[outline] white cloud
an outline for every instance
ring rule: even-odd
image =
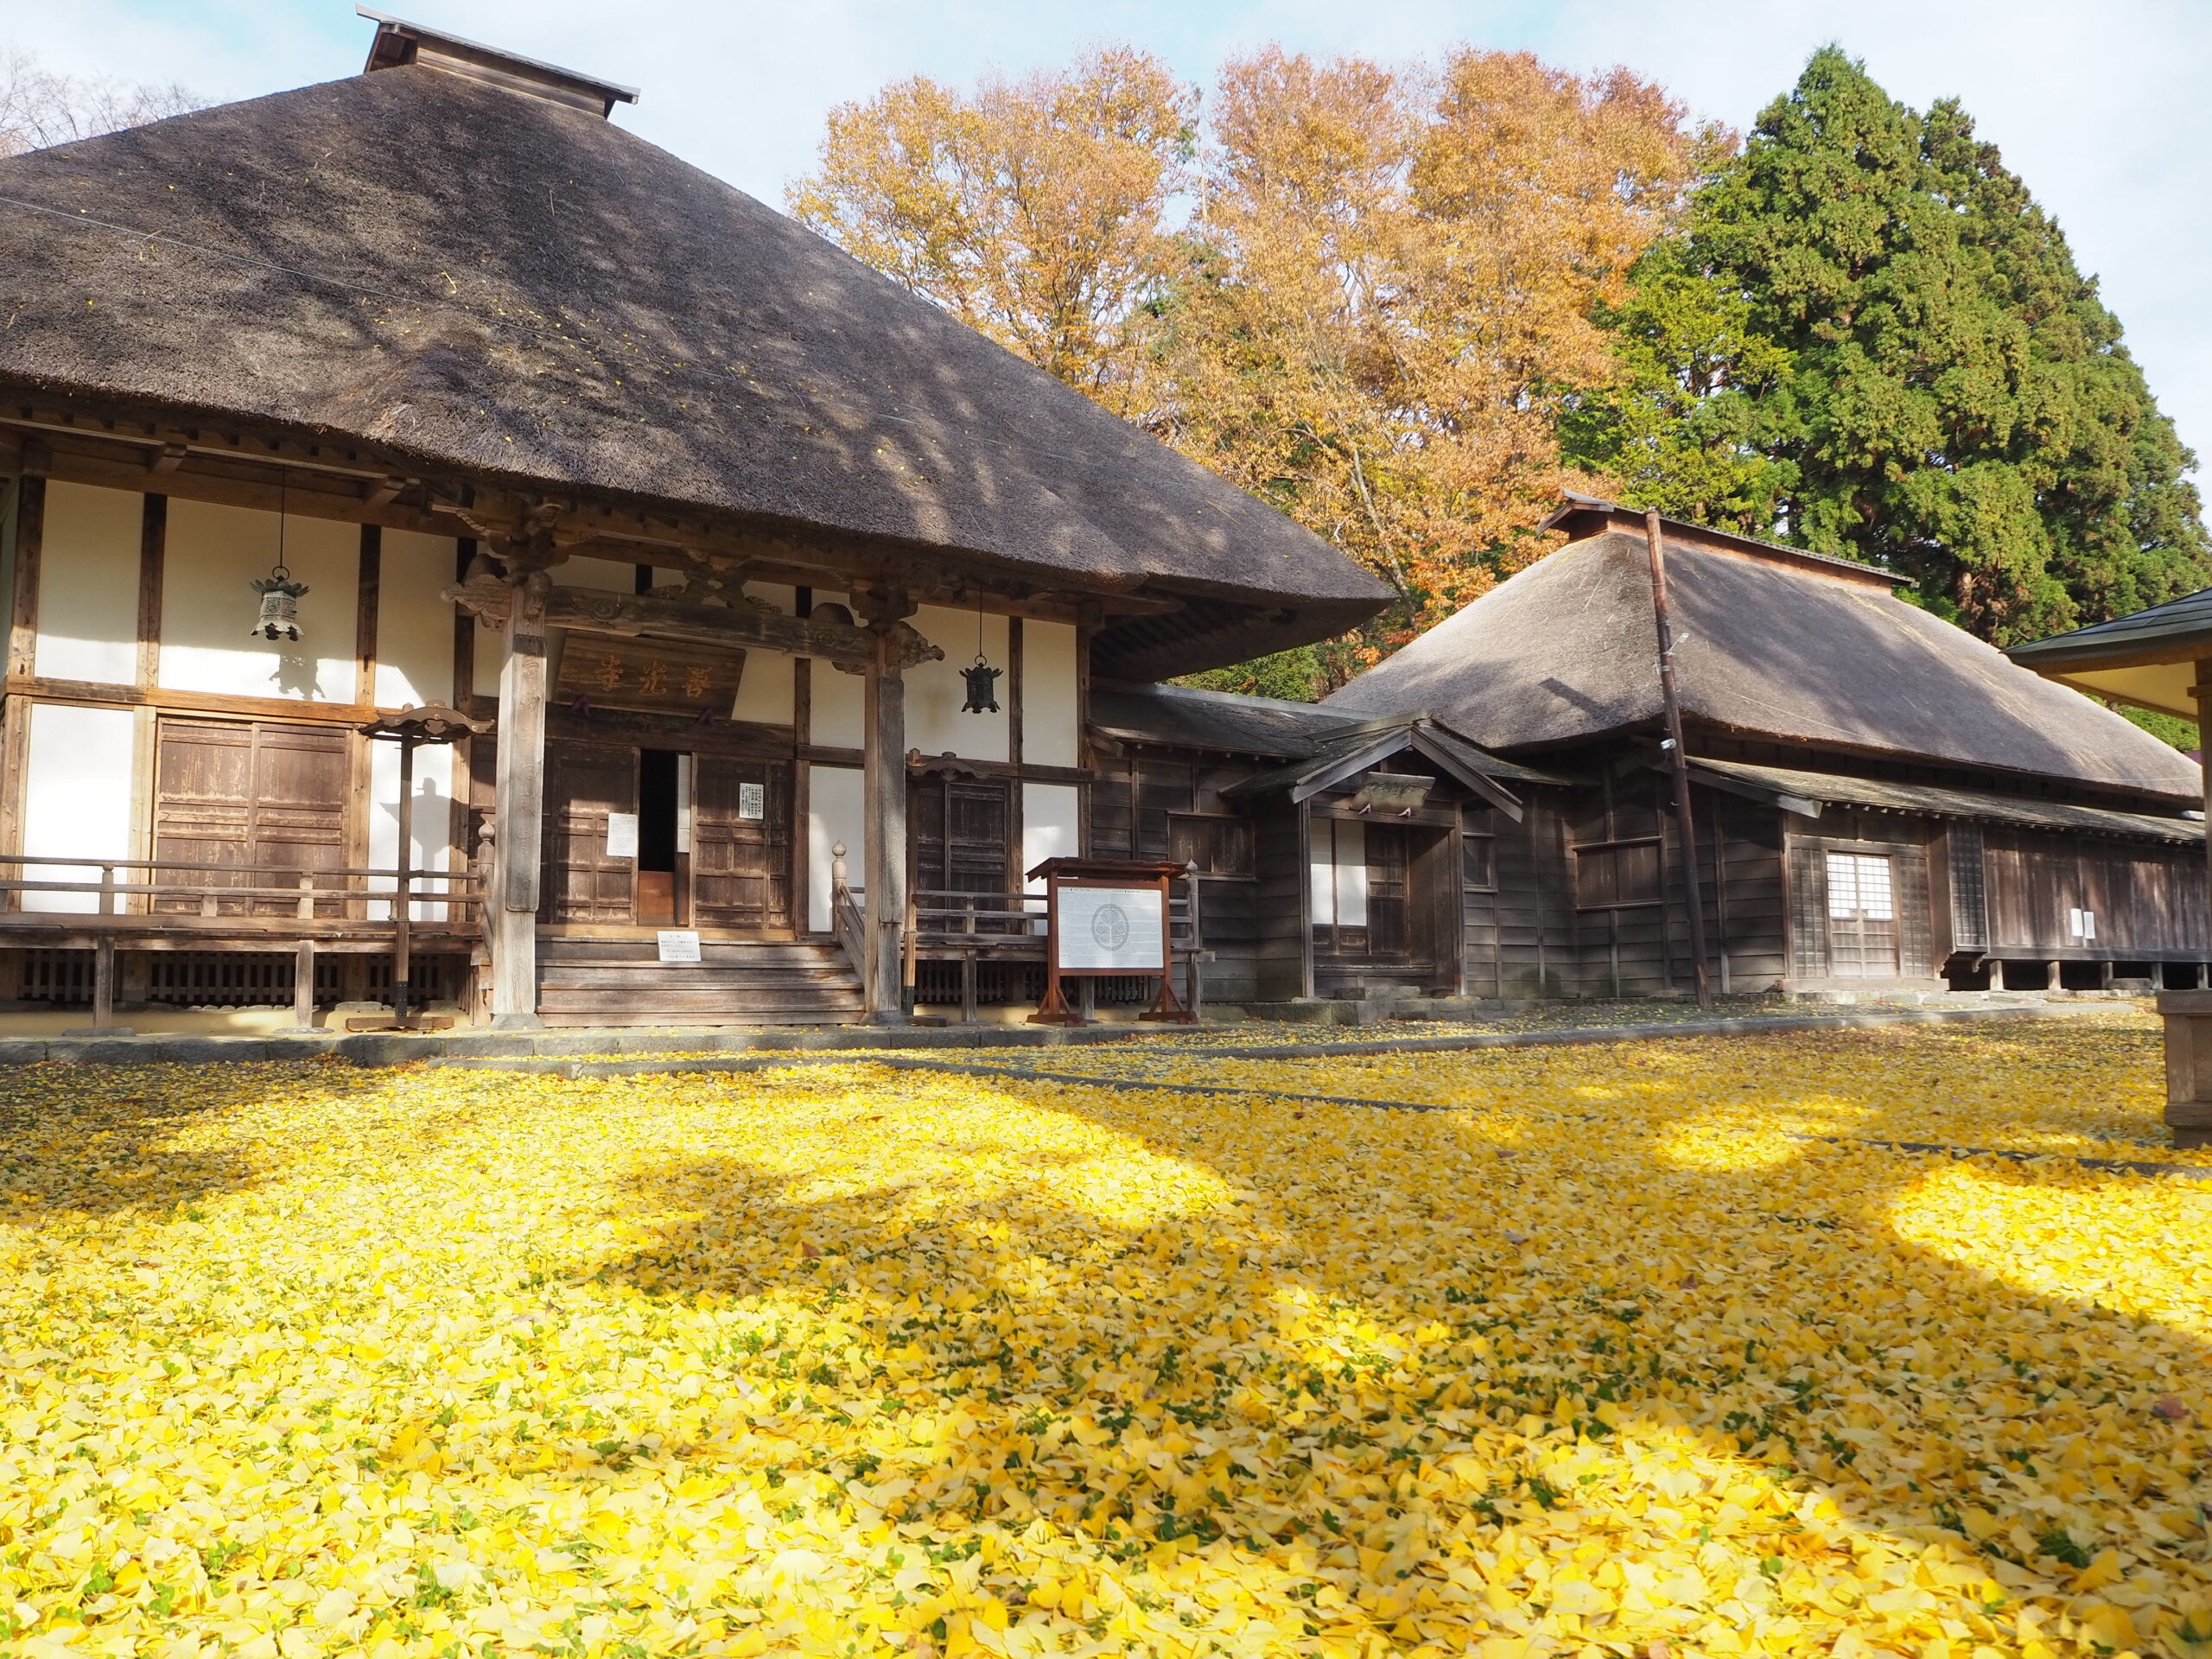
[[[644,103],[617,118],[642,135],[773,203],[786,180],[809,167],[827,109],[912,73],[965,81],[985,71],[1061,60],[1084,42],[1109,35],[1160,51],[1190,79],[1205,81],[1223,54],[1273,40],[1318,54],[1355,51],[1388,60],[1426,54],[1458,41],[1531,48],[1571,68],[1624,63],[1666,84],[1699,111],[1745,128],[1824,41],[1840,41],[1895,95],[1918,106],[1955,93],[2067,231],[2083,269],[2096,273],[2158,394],[2187,439],[2212,452],[2212,332],[2196,293],[2212,245],[2200,204],[2212,168],[2212,104],[2201,92],[2212,57],[2212,10],[2197,0],[1857,0],[1848,5],[1800,0],[1129,0],[1109,10],[1014,0],[960,0],[928,8],[883,0],[822,0],[794,8],[692,0],[385,0],[379,8],[644,87]],[[0,40],[30,48],[58,69],[185,84],[212,96],[245,97],[355,72],[371,31],[339,0],[0,0]]]

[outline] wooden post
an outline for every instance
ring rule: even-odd
[[[1701,1008],[1712,1006],[1697,849],[1674,663],[1674,646],[1666,584],[1662,517],[1655,509],[1646,513],[1647,542],[1658,641],[1660,676],[1683,866],[1696,998]]]
[[[296,948],[296,978],[293,1004],[294,1029],[305,1031],[313,1027],[315,1002],[315,947],[312,938],[302,938]]]
[[[95,1028],[105,1029],[112,1027],[115,970],[115,945],[112,933],[103,932],[95,944],[95,964],[92,1010],[92,1024]]]
[[[2212,879],[2212,710],[2207,710],[2207,698],[2212,698],[2212,658],[2202,658],[2196,661],[2195,695],[2196,700],[2201,778],[2207,825],[2208,879]]]
[[[543,616],[550,581],[543,571],[530,571],[515,582],[505,626],[506,656],[501,670],[496,766],[496,830],[493,890],[486,895],[492,938],[493,1022],[494,1028],[534,1028],[542,1024],[536,1012],[536,918],[539,900],[547,684]]]
[[[395,1020],[406,1020],[410,1012],[412,795],[414,737],[404,734],[400,740],[397,868],[394,904],[395,925],[392,983],[392,1006]]]
[[[863,976],[867,1020],[873,1024],[904,1024],[908,1017],[905,1006],[902,936],[907,908],[907,789],[903,670],[896,658],[893,625],[911,610],[900,596],[885,595],[868,619],[877,637],[876,661],[867,670],[864,765],[867,957]]]

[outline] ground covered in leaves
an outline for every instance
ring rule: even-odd
[[[861,1061],[756,1074],[588,1080],[324,1066],[27,1070],[0,1079],[0,1643],[30,1654],[1239,1653],[2031,1655],[2212,1654],[2211,1185],[2088,1167],[2064,1154],[2138,1155],[2159,1144],[2155,1029],[2126,1020],[1245,1064],[1135,1049],[1085,1057],[1142,1089],[894,1071]],[[1443,1104],[1427,1112],[1174,1091],[1190,1082]],[[2017,1148],[2031,1161],[1901,1153],[1900,1141]]]

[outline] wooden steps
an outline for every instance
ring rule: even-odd
[[[842,951],[832,946],[800,942],[703,943],[698,964],[661,964],[651,939],[541,938],[538,943],[538,1014],[548,1027],[739,1026],[819,1025],[858,1022],[864,1010],[861,983]]]

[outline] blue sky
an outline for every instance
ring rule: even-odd
[[[1223,57],[1271,41],[1316,54],[1356,52],[1390,61],[1421,57],[1456,41],[1529,49],[1574,70],[1624,64],[1666,85],[1698,112],[1742,128],[1793,79],[1809,52],[1831,39],[1861,58],[1891,92],[1917,106],[1956,93],[2067,231],[2083,269],[2096,274],[2161,402],[2192,446],[2212,454],[2212,325],[2202,292],[2212,258],[2212,6],[2202,0],[1124,0],[1112,7],[1000,0],[930,5],[879,0],[804,0],[798,6],[712,0],[385,0],[378,8],[644,88],[644,100],[617,119],[657,143],[779,206],[784,181],[809,167],[827,109],[911,73],[965,83],[982,73],[1060,61],[1090,41],[1120,38],[1161,54],[1187,79],[1205,84]],[[0,44],[29,48],[56,70],[181,82],[212,98],[246,98],[358,71],[371,31],[346,0],[0,0]]]

